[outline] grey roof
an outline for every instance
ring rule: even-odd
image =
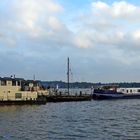
[[[37,80],[33,81],[35,80],[25,80],[24,78],[20,78],[6,77],[0,77],[1,82],[2,80],[11,81],[22,81],[26,83],[39,83],[41,81]]]
[[[24,81],[24,79],[22,78],[18,78],[6,77],[2,77],[4,78],[0,77],[0,80],[7,80],[14,81],[12,80],[20,81]]]

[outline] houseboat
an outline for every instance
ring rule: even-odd
[[[115,87],[111,88],[113,87],[106,88],[102,87],[104,88],[100,88],[94,89],[93,94],[92,96],[94,100],[98,100],[113,99],[140,99],[140,88],[133,88],[135,87],[129,88],[121,88]]]
[[[45,104],[46,102],[46,98],[45,96],[49,94],[49,92],[43,88],[44,87],[40,85],[39,81],[29,80],[24,80],[23,78],[19,78],[5,77],[4,78],[0,77],[0,105],[20,104]]]

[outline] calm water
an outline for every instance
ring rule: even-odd
[[[33,140],[31,139],[38,140],[59,140],[63,139],[68,140],[124,140],[136,140],[140,139],[140,100],[118,100],[114,101],[98,101],[76,102],[54,103],[49,103],[45,105],[37,106],[36,105],[30,106],[6,106],[0,107],[0,140]]]

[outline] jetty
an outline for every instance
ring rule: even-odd
[[[89,95],[85,96],[81,95],[83,96],[68,95],[64,95],[66,96],[62,95],[58,96],[59,95],[55,96],[47,96],[46,98],[47,102],[68,102],[81,101],[91,101],[92,97],[91,99],[91,96],[87,96]]]
[[[61,92],[56,91],[52,93],[51,93],[48,95],[46,97],[47,102],[67,102],[82,101],[91,101],[92,99],[92,95],[90,94],[82,93],[82,91],[80,91],[79,93],[75,92],[77,93],[71,93],[69,90],[69,95],[67,92],[63,92],[59,91]]]

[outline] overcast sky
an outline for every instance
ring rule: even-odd
[[[69,57],[72,74],[71,75],[71,82],[77,81],[98,82],[132,82],[130,81],[140,82],[140,1],[136,0],[119,1],[107,0],[100,1],[92,0],[0,0],[0,73],[1,77],[14,74],[18,77],[22,77],[26,79],[32,79],[34,74],[36,75],[36,79],[43,80],[66,80],[66,71],[67,57]]]

